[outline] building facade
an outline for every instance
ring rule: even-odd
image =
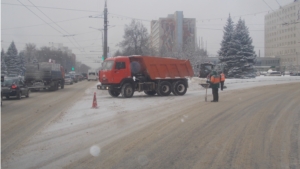
[[[280,58],[270,57],[257,57],[256,60],[256,62],[254,66],[255,69],[260,72],[263,71],[269,71],[267,70],[272,69],[274,71],[281,71],[280,69],[280,65],[281,61]]]
[[[173,14],[168,15],[166,18],[160,18],[157,20],[152,20],[151,23],[151,44],[153,48],[157,51],[161,53],[168,52],[176,52],[180,51],[193,50],[194,52],[196,45],[196,19],[194,18],[184,18],[183,13],[182,11],[177,11]]]
[[[293,3],[283,6],[273,12],[270,13],[265,16],[265,57],[273,57],[280,58],[280,67],[281,71],[300,71],[300,65],[299,67],[300,61],[300,1],[296,0]]]

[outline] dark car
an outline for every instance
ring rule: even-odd
[[[75,74],[75,78],[77,78],[77,82],[80,81],[80,75],[79,74]]]
[[[80,75],[80,81],[83,81],[84,80],[84,76],[80,74],[79,77]]]
[[[1,82],[1,97],[6,97],[6,99],[8,99],[13,96],[19,98],[17,99],[21,99],[22,96],[29,97],[30,91],[30,90],[20,78],[6,78],[2,84]]]
[[[75,76],[75,74],[72,74],[70,75],[73,80],[74,83],[77,83],[79,81],[78,77]]]
[[[70,75],[66,75],[65,78],[65,84],[69,84],[72,85],[73,83],[73,77],[72,79]]]
[[[87,79],[87,73],[82,73],[83,78],[86,79]]]

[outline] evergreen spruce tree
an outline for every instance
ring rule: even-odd
[[[1,54],[1,74],[4,74],[6,72],[6,68],[5,59],[6,55],[3,48],[2,47]]]
[[[254,51],[254,48],[252,44],[252,39],[249,35],[249,31],[243,20],[239,19],[239,20],[236,26],[232,35],[231,40],[227,45],[227,52],[225,56],[221,56],[220,59],[221,63],[225,63],[226,67],[225,71],[227,75],[227,77],[244,78],[248,78],[255,77],[255,72],[253,66],[256,60],[256,55]]]
[[[8,73],[11,74],[19,74],[20,72],[19,63],[20,63],[17,49],[14,43],[15,42],[12,42],[9,47],[6,54],[7,56],[5,57],[5,61],[7,68]]]
[[[26,64],[25,59],[26,61],[25,56],[25,52],[23,51],[19,53],[19,65],[18,63],[19,67],[20,75],[24,76],[26,70],[25,65]]]
[[[223,39],[221,43],[221,48],[218,52],[219,56],[220,56],[220,60],[221,62],[224,60],[221,60],[225,57],[229,55],[228,51],[231,47],[230,48],[230,43],[232,39],[232,36],[234,32],[234,24],[231,18],[230,13],[229,16],[227,20],[227,24],[225,25],[224,29],[223,33],[224,31]]]

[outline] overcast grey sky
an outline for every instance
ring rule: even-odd
[[[99,28],[103,28],[103,18],[89,18],[89,16],[97,16],[103,14],[104,4],[104,0],[5,0],[1,0],[1,46],[6,52],[10,43],[14,41],[18,50],[23,50],[26,43],[34,43],[39,48],[43,46],[50,46],[50,43],[60,43],[72,49],[73,53],[76,54],[77,60],[95,68],[99,66],[99,63],[94,63],[102,54],[101,32],[88,27]],[[150,21],[172,14],[176,11],[183,11],[184,17],[189,18],[196,18],[197,22],[197,36],[202,37],[207,43],[208,54],[215,55],[219,49],[223,34],[223,28],[230,12],[235,24],[240,17],[245,20],[250,31],[250,35],[253,39],[253,43],[256,52],[261,51],[261,56],[264,56],[264,16],[271,11],[279,8],[279,4],[282,6],[293,2],[293,0],[107,0],[109,16],[109,25],[114,26],[109,29],[108,36],[108,43],[111,52],[115,52],[119,48],[115,45],[121,41],[124,31],[124,25],[130,23],[131,19],[140,19],[147,28],[150,34]],[[70,35],[75,34],[73,37],[64,37],[64,35]],[[51,23],[53,20],[56,24]]]

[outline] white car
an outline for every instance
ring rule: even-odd
[[[89,71],[87,75],[88,77],[87,78],[89,82],[90,80],[97,81],[98,79],[98,73],[94,71],[90,71],[90,73]]]

